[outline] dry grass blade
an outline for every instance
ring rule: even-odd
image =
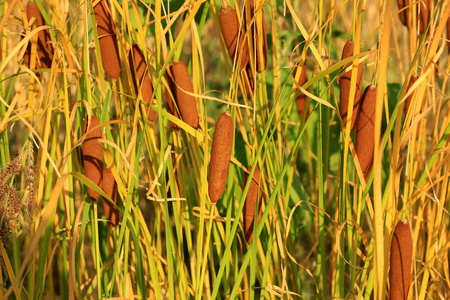
[[[345,126],[347,119],[347,114],[349,102],[350,94],[351,76],[352,70],[345,72],[340,79],[340,109],[341,117]],[[359,62],[358,69],[356,87],[354,99],[353,111],[351,125],[351,131],[355,128],[358,115],[360,108],[361,94],[362,90],[362,86],[363,64]],[[348,40],[345,44],[343,49],[342,56],[342,60],[353,56],[354,44],[353,40]],[[351,62],[344,67],[344,70],[351,65]]]
[[[218,119],[214,133],[212,145],[209,173],[208,190],[211,201],[214,205],[219,200],[223,192],[227,178],[233,143],[234,131],[233,119],[228,113],[222,113]]]
[[[391,244],[390,269],[390,300],[406,300],[408,295],[411,275],[411,265],[412,261],[413,245],[411,231],[408,222],[405,220],[398,223],[395,229]]]
[[[411,95],[406,98],[405,102],[404,111],[404,115],[406,116],[409,110],[410,105],[413,97],[414,95],[414,93],[411,94]],[[407,91],[408,92],[416,81],[417,81],[418,77],[417,75],[412,75],[409,81]]]
[[[88,178],[100,187],[102,186],[103,162],[103,150],[102,146],[97,143],[97,139],[103,138],[100,126],[91,131],[91,129],[100,124],[99,121],[95,115],[91,115],[89,121],[89,116],[84,119],[83,128],[83,134],[87,134],[85,133],[88,132],[82,145],[83,160],[83,164],[85,172],[86,177]],[[99,193],[92,189],[88,187],[88,195],[91,197],[93,201],[98,201]]]
[[[259,74],[266,69],[267,63],[267,38],[265,21],[263,9],[257,10],[257,14],[255,16],[255,11],[254,0],[251,4],[250,15],[250,23],[254,18],[252,25],[249,30],[249,36],[255,36],[254,42],[254,46],[256,49],[256,70]],[[262,18],[261,28],[257,27],[259,26],[257,19],[258,20],[259,15]],[[259,48],[260,43],[259,42],[261,38],[263,40],[261,45],[262,49]]]
[[[143,53],[137,44],[134,44],[131,49],[129,55],[129,62],[136,95],[142,94],[142,99],[146,102],[150,104],[153,96],[153,88],[146,61]],[[156,111],[147,107],[145,111],[148,116],[148,121],[154,121],[156,115]],[[155,100],[152,105],[156,105]]]
[[[118,79],[120,75],[120,64],[118,48],[114,27],[114,23],[111,15],[110,8],[108,1],[104,0],[100,0],[94,8],[94,14],[97,25],[97,30],[99,41],[102,63],[104,69],[106,73],[114,79]]]

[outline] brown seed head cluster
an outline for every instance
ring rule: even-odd
[[[394,232],[391,244],[390,265],[390,300],[406,300],[408,295],[411,275],[411,269],[413,249],[413,244],[411,232],[408,222],[406,221],[400,221],[397,225]]]
[[[213,138],[209,173],[208,190],[211,201],[214,205],[220,199],[224,189],[227,178],[231,156],[234,136],[234,128],[232,116],[226,113],[222,113],[217,122]]]
[[[350,71],[345,72],[340,79],[340,111],[341,117],[343,121],[344,126],[346,126],[347,120],[347,115],[349,103],[350,95],[351,76],[352,70],[348,70]],[[360,103],[362,87],[363,64],[361,61],[358,65],[357,77],[356,82],[356,87],[354,99],[353,111],[351,125],[351,131],[355,128],[358,115],[360,108]],[[342,54],[342,60],[353,56],[354,47],[354,43],[352,40],[348,40],[344,46]],[[350,62],[343,68],[345,69],[353,64]],[[360,52],[362,51],[360,48]]]
[[[42,30],[38,32],[37,47],[37,56],[39,60],[36,64],[36,68],[51,68],[52,61],[53,55],[53,47],[51,43],[51,39],[50,34],[48,30]],[[27,17],[28,21],[31,21],[33,17],[35,19],[33,27],[38,27],[46,25],[45,21],[36,3],[34,2],[29,2],[26,7]],[[27,66],[30,67],[31,51],[31,45],[29,45],[25,54],[24,59]]]
[[[375,116],[377,93],[377,89],[375,85],[370,85],[365,90],[362,99],[361,109],[357,123],[356,134],[356,144],[355,146],[357,155],[361,168],[366,180],[368,179],[372,168],[374,149]]]
[[[302,119],[303,113],[305,109],[307,98],[307,97],[304,93],[300,92],[296,99],[297,110],[299,118]],[[297,74],[300,70],[300,76],[298,80],[298,84],[299,86],[303,86],[307,81],[307,70],[306,66],[303,65],[302,67],[298,66],[295,67],[294,76],[295,78]],[[310,111],[309,104],[306,108],[306,113],[305,120],[309,117]]]
[[[171,74],[167,75],[166,77],[169,87],[174,98],[183,121],[195,129],[198,129],[199,124],[199,120],[197,104],[195,97],[186,92],[194,93],[192,82],[186,65],[182,61],[178,61],[168,66]],[[176,109],[169,92],[166,92],[169,110],[173,115],[177,116]]]
[[[85,133],[88,132],[82,145],[83,161],[84,168],[86,177],[94,183],[100,187],[102,187],[103,161],[103,149],[101,145],[97,143],[97,139],[100,139],[102,136],[101,128],[99,127],[93,129],[94,127],[100,125],[99,121],[95,115],[91,115],[89,121],[89,116],[84,119],[83,128],[83,134],[87,134]],[[88,194],[95,203],[99,197],[99,193],[92,189],[87,186]]]
[[[248,244],[250,244],[253,238],[254,220],[256,208],[258,202],[258,224],[260,220],[262,213],[261,207],[262,205],[262,197],[263,193],[262,189],[260,185],[261,183],[260,172],[258,168],[255,168],[252,181],[251,181],[244,205],[244,228],[245,238]],[[248,178],[248,174],[245,172],[243,184],[243,188],[246,186]],[[253,166],[249,166],[247,170],[250,172],[252,167]]]
[[[407,0],[397,0],[398,10],[403,10],[399,14],[400,20],[403,25],[407,27],[411,30],[412,22],[410,23],[412,16],[412,9],[416,9],[416,14],[418,22],[419,31],[422,35],[426,31],[430,18],[430,14],[432,10],[431,4],[432,4],[430,0],[426,0],[415,3],[415,1]]]
[[[104,69],[106,73],[114,79],[118,79],[120,74],[120,64],[118,48],[114,26],[114,21],[113,21],[109,4],[107,0],[100,0],[94,8],[94,14],[97,25],[97,30],[99,41],[100,50],[102,63]],[[92,0],[92,4],[96,1]]]
[[[113,201],[118,207],[119,204],[119,196],[118,191],[117,184],[110,168],[105,168],[103,171],[103,190]],[[119,224],[120,218],[120,213],[117,207],[110,202],[104,198],[103,203],[104,211],[106,218],[108,221],[108,226],[111,228],[115,227]]]
[[[134,44],[129,54],[129,64],[131,69],[131,73],[135,90],[136,96],[141,92],[142,98],[145,102],[150,104],[153,96],[153,88],[146,61],[143,53],[137,44]],[[156,111],[147,107],[145,111],[148,116],[148,121],[154,121],[156,115]],[[153,101],[153,105],[156,105],[155,101]]]
[[[242,70],[248,62],[249,59],[247,46],[245,42],[244,35],[244,31],[240,29],[240,23],[238,19],[237,15],[234,9],[230,5],[222,6],[219,17],[222,31],[225,42],[230,56],[233,62],[236,58],[238,63],[240,58],[240,65],[239,69]],[[235,50],[239,47],[238,51]]]
[[[404,111],[404,115],[406,116],[409,110],[410,105],[414,95],[414,93],[410,93],[412,94],[408,96],[405,101]],[[412,75],[408,84],[407,91],[408,92],[409,92],[415,82],[417,81],[418,77],[417,75]]]

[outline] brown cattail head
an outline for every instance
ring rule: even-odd
[[[231,115],[222,112],[217,122],[213,137],[209,173],[208,191],[212,203],[215,204],[220,198],[223,192],[227,178],[228,171],[231,157],[234,133],[234,124]]]
[[[421,34],[425,33],[426,29],[427,29],[430,17],[431,7],[431,1],[429,0],[426,0],[419,2],[419,20],[420,24],[419,25],[419,31]]]
[[[260,186],[260,172],[258,168],[255,168],[253,179],[250,184],[249,188],[244,204],[244,228],[245,238],[248,244],[250,244],[252,240],[253,235],[254,223],[254,218],[256,211],[257,201],[258,203],[258,224],[260,220],[262,213],[261,207],[262,205],[262,189]],[[248,174],[245,172],[243,184],[243,188],[246,186],[248,178]],[[253,166],[249,166],[247,170],[250,172],[252,167]]]
[[[88,133],[85,138],[84,142],[82,143],[83,163],[86,177],[94,183],[100,187],[102,187],[103,161],[103,150],[102,146],[97,143],[97,139],[102,138],[102,134],[100,126],[92,130],[95,126],[99,125],[99,121],[95,115],[91,115],[90,120],[88,116],[84,119],[83,130],[83,134]],[[100,194],[87,186],[88,194],[92,199],[92,200],[96,202]]]
[[[53,54],[53,47],[52,47],[50,34],[48,30],[38,31],[37,48],[37,57],[39,58],[40,64],[38,63],[35,65],[38,67],[47,68],[47,69],[51,67]],[[27,13],[27,18],[29,22],[33,18],[35,18],[36,27],[46,25],[45,21],[36,3],[34,2],[29,2],[26,9]],[[24,57],[25,62],[30,68],[31,45],[29,45],[26,53]]]
[[[170,70],[172,78],[167,79],[176,103],[181,115],[183,121],[192,127],[198,130],[199,122],[197,103],[195,97],[185,92],[194,93],[193,87],[189,73],[185,65],[182,61],[178,61],[168,66]],[[173,115],[176,110],[172,103],[170,102],[171,98],[169,93],[168,96],[168,103],[170,109]]]
[[[110,197],[117,206],[119,205],[119,196],[118,191],[117,184],[110,168],[105,168],[103,171],[103,183],[102,187],[104,192]],[[105,199],[103,201],[104,212],[106,217],[108,221],[108,226],[111,228],[115,227],[119,224],[120,218],[120,213],[117,207],[115,207],[112,203]]]
[[[142,98],[145,102],[150,104],[153,96],[153,89],[151,80],[145,59],[143,52],[141,50],[137,44],[134,44],[131,49],[129,55],[129,63],[131,70],[132,77],[134,85],[136,96],[141,92]],[[148,114],[148,121],[154,121],[156,114],[156,110],[146,107],[145,113]],[[153,101],[153,105],[156,105],[155,101]]]
[[[118,79],[120,74],[120,64],[118,48],[114,27],[114,23],[112,18],[109,4],[107,0],[101,0],[94,8],[94,14],[97,25],[97,30],[99,41],[100,50],[102,63],[104,69],[106,73],[114,79]],[[96,1],[92,0],[92,4]]]
[[[400,221],[397,225],[394,232],[391,244],[390,265],[390,300],[406,300],[408,295],[411,275],[411,270],[413,247],[412,237],[410,228],[408,222],[406,221]]]
[[[254,1],[251,1],[250,6],[250,16],[251,20],[249,22],[254,18],[252,25],[249,30],[249,37],[253,38],[254,44],[253,42],[254,51],[256,51],[256,70],[259,74],[266,69],[267,63],[267,39],[266,28],[263,9],[261,8],[256,8]],[[262,18],[261,28],[259,28],[258,21],[258,17]],[[260,49],[260,45],[259,40],[262,39],[262,46],[261,44],[262,49]]]
[[[397,2],[399,11],[400,10],[402,10],[399,14],[400,19],[401,23],[405,26],[408,26],[408,12],[409,8],[405,8],[409,5],[409,0],[398,0]]]
[[[253,72],[249,63],[246,67],[245,70],[245,74],[248,75],[244,78],[245,86],[246,91],[247,95],[252,96],[255,85],[255,79],[253,75]]]
[[[234,62],[236,54],[238,55],[235,62],[238,62],[239,56],[241,60],[239,69],[242,70],[248,62],[249,59],[247,46],[245,42],[244,36],[244,32],[240,28],[240,24],[237,15],[235,11],[231,6],[227,5],[225,6],[223,5],[221,9],[219,17],[223,36],[230,56],[233,62]],[[237,46],[240,48],[236,51]],[[238,36],[239,38],[239,44],[238,41]]]
[[[357,124],[356,135],[356,152],[361,168],[366,180],[367,180],[370,174],[372,166],[374,150],[374,132],[375,116],[377,93],[377,89],[375,85],[370,85],[365,90],[362,99],[362,105]]]
[[[350,94],[351,76],[352,70],[345,72],[340,79],[340,109],[341,117],[343,121],[343,125],[346,126],[347,118],[347,114],[349,102]],[[358,115],[360,108],[362,85],[363,63],[359,62],[358,67],[356,82],[356,87],[354,101],[352,118],[351,125],[351,131],[355,128]],[[342,60],[353,56],[354,44],[353,40],[348,40],[344,46],[342,54]],[[351,61],[344,68],[344,69],[352,65]],[[360,48],[360,52],[362,51]]]
[[[303,113],[304,112],[307,99],[307,97],[304,93],[300,92],[296,99],[297,111],[300,119],[302,119]],[[300,69],[300,66],[296,65],[294,73],[294,77],[296,77],[297,72],[301,71],[300,72],[300,76],[298,82],[298,86],[303,86],[307,81],[307,67],[303,65]],[[309,117],[310,111],[309,105],[305,108],[307,109],[306,114],[305,120]]]
[[[404,111],[404,115],[406,116],[409,110],[410,105],[413,97],[414,93],[413,93],[407,97],[405,101]],[[417,75],[412,75],[408,84],[407,92],[409,92],[414,83],[417,81],[418,77]]]

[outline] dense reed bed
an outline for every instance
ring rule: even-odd
[[[0,299],[421,299],[448,299],[450,295],[449,235],[450,125],[449,94],[449,1],[277,1],[269,0],[117,1],[113,0],[69,1],[14,0],[1,2],[0,12]]]

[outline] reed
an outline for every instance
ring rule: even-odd
[[[266,27],[265,23],[264,12],[262,8],[260,9],[256,8],[254,1],[251,1],[250,6],[250,23],[253,19],[253,22],[249,29],[249,36],[254,37],[253,42],[254,40],[253,46],[256,50],[256,70],[259,74],[266,69],[267,63],[267,38]],[[259,26],[258,19],[259,15],[262,21]],[[262,49],[260,49],[259,42],[262,38],[262,43],[261,45]],[[261,26],[261,28],[258,27]]]
[[[182,117],[183,121],[195,129],[198,129],[199,123],[198,111],[197,104],[195,97],[187,93],[194,93],[192,82],[189,73],[185,65],[182,61],[178,61],[171,64],[168,68],[170,71],[172,78],[169,78],[168,83],[177,106]],[[173,115],[176,110],[171,100],[170,94],[168,94],[168,99],[167,101],[171,112]]]
[[[51,43],[51,39],[50,34],[48,30],[42,30],[38,32],[37,45],[37,56],[39,60],[36,66],[41,67],[47,69],[51,68],[52,61],[53,55],[53,47]],[[35,20],[35,26],[38,27],[45,25],[44,19],[36,3],[34,2],[29,2],[26,7],[27,17],[28,21],[31,21],[33,17]],[[24,56],[25,63],[30,67],[31,45],[29,45],[27,51]]]
[[[105,71],[109,76],[115,80],[119,78],[120,74],[120,62],[118,48],[114,26],[114,22],[111,15],[110,10],[109,4],[107,0],[100,0],[94,7],[94,14],[97,25],[97,30],[99,42],[102,64]],[[93,4],[96,0],[92,0]]]
[[[357,123],[356,134],[356,152],[361,168],[367,182],[367,180],[371,171],[374,152],[374,148],[375,116],[377,92],[377,86],[371,85],[365,89],[362,99],[361,109]]]
[[[248,191],[244,204],[244,230],[245,238],[248,244],[250,244],[253,238],[254,222],[255,212],[256,214],[257,202],[258,204],[258,224],[260,220],[262,213],[261,207],[262,205],[262,198],[263,192],[261,186],[260,171],[256,166]],[[244,176],[243,187],[245,187],[247,183],[248,177],[248,173],[245,173]],[[252,166],[251,165],[246,169],[249,173],[251,170]]]
[[[345,72],[340,79],[340,111],[341,117],[343,121],[344,127],[347,122],[347,116],[350,94],[351,76],[352,70],[348,70],[350,71]],[[351,131],[355,128],[358,115],[360,108],[362,86],[363,64],[360,62],[358,65],[358,70],[357,77],[355,94],[354,99],[353,111],[351,125]],[[345,44],[343,49],[342,56],[342,60],[353,56],[354,48],[354,43],[352,40],[348,40]],[[352,63],[348,63],[344,68],[345,69],[352,65]]]
[[[130,50],[129,55],[129,63],[135,91],[137,97],[141,92],[142,98],[146,103],[150,104],[153,97],[153,88],[147,65],[144,55],[142,51],[137,44],[134,44]],[[153,122],[156,116],[156,111],[146,106],[145,107],[145,114],[148,115],[148,120]],[[153,105],[157,105],[155,101],[153,101]]]
[[[105,168],[103,171],[103,182],[102,186],[103,190],[113,201],[118,207],[119,204],[119,196],[118,191],[117,184],[110,168]],[[104,199],[103,202],[104,211],[106,218],[108,221],[108,227],[112,228],[116,227],[120,221],[120,213],[117,207],[112,203]]]
[[[390,266],[390,300],[406,300],[407,298],[410,284],[413,247],[413,242],[410,227],[407,221],[399,221],[395,229],[391,243]]]
[[[95,115],[91,115],[89,120],[89,115],[84,119],[83,128],[83,135],[86,134],[85,139],[82,144],[83,162],[86,177],[99,187],[102,187],[103,161],[103,150],[102,146],[97,143],[97,139],[102,138],[102,134],[100,126],[92,130],[92,128],[99,125],[99,121]],[[95,203],[99,197],[99,193],[91,188],[87,187],[88,194]]]
[[[211,155],[209,170],[209,177],[208,186],[209,196],[213,204],[216,204],[223,192],[227,178],[231,156],[234,136],[234,129],[233,120],[230,114],[224,112],[220,116],[217,122],[213,137]]]
[[[228,50],[228,52],[233,62],[234,62],[236,58],[238,63],[240,58],[240,65],[239,70],[243,69],[249,61],[248,50],[244,37],[245,36],[243,30],[240,29],[240,23],[235,10],[225,1],[222,1],[222,7],[219,16],[223,37]],[[236,51],[237,46],[240,48]]]

